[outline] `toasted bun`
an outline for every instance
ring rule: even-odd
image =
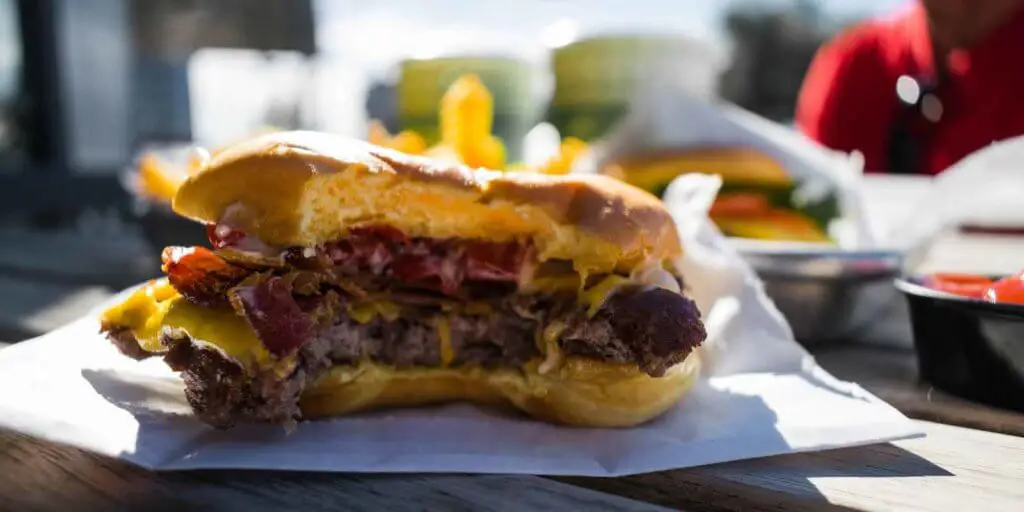
[[[469,371],[453,369],[395,370],[373,364],[365,364],[356,369],[341,367],[321,379],[304,394],[300,403],[303,414],[310,419],[331,417],[366,410],[429,405],[463,401],[492,406],[510,406],[536,418],[563,425],[590,427],[630,427],[646,422],[662,414],[679,402],[699,376],[701,365],[698,353],[694,352],[659,378],[650,377],[634,366],[609,364],[583,358],[568,358],[560,370],[541,375],[538,360],[528,364],[521,371],[476,369]]]
[[[203,222],[219,222],[229,210],[232,223],[268,244],[309,246],[341,238],[353,227],[378,223],[390,224],[411,236],[442,238],[456,237],[503,241],[528,238],[537,246],[539,259],[571,259],[578,268],[597,272],[632,269],[646,262],[680,257],[682,249],[672,218],[656,197],[612,178],[598,175],[557,176],[478,170],[403,154],[351,139],[311,132],[284,132],[262,136],[221,151],[199,172],[180,186],[172,204],[176,213]]]

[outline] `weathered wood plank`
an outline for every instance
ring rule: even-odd
[[[537,477],[494,475],[367,475],[258,471],[198,471],[167,473],[152,473],[116,460],[101,457],[75,449],[43,442],[17,434],[0,431],[0,508],[8,510],[196,510],[334,510],[377,512],[381,511],[464,510],[505,511],[536,510],[651,511],[666,510],[657,506]]]
[[[925,438],[880,445],[783,456],[615,479],[561,478],[557,480],[651,503],[697,511],[741,510],[746,511],[783,511],[822,510],[830,506],[858,510],[946,511],[951,510],[1020,511],[1024,501],[1024,438],[931,423],[921,422],[927,433]]]

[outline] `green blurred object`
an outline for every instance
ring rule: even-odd
[[[666,70],[681,70],[676,75],[685,77],[692,71],[693,81],[683,84],[692,92],[703,94],[708,85],[702,82],[708,74],[701,71],[714,69],[716,56],[694,40],[680,36],[626,35],[593,37],[579,40],[555,50],[552,59],[552,68],[555,79],[554,93],[545,119],[556,127],[563,136],[573,136],[586,141],[593,141],[605,135],[626,112],[639,87],[656,72]]]
[[[523,139],[534,122],[534,99],[532,95],[532,68],[527,62],[508,57],[446,57],[431,59],[412,59],[401,62],[401,74],[397,90],[399,116],[401,128],[416,131],[424,137],[429,146],[439,141],[439,112],[441,99],[451,84],[462,75],[472,73],[477,75],[492,94],[494,103],[493,134],[501,139],[506,147],[508,161],[517,161],[522,157]]]

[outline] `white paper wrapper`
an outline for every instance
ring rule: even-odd
[[[792,339],[789,327],[764,295],[753,273],[706,219],[703,208],[713,197],[716,177],[694,176],[677,180],[668,191],[684,206],[673,211],[688,251],[681,264],[693,295],[704,313],[709,336],[706,350],[707,372],[681,404],[656,421],[633,429],[584,429],[566,428],[462,405],[363,414],[334,420],[304,423],[288,436],[275,427],[247,427],[224,432],[208,428],[190,416],[178,379],[157,360],[138,363],[123,357],[97,333],[98,322],[90,316],[42,337],[0,350],[0,426],[126,460],[151,469],[246,468],[363,472],[443,472],[615,476],[789,453],[872,443],[919,436],[920,430],[900,413],[856,385],[838,381],[821,369]]]
[[[995,228],[1024,228],[1024,143],[1024,136],[1002,141],[976,151],[936,177],[928,184],[927,189],[914,203],[913,214],[908,216],[888,233],[886,238],[889,243],[915,247],[926,243],[937,234],[948,228],[964,224],[971,224]]]

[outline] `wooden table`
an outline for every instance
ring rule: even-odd
[[[15,510],[133,510],[141,508],[219,510],[301,509],[305,510],[659,510],[663,507],[687,510],[818,510],[827,509],[878,510],[1024,510],[1024,415],[1002,411],[950,397],[917,381],[914,354],[901,343],[873,346],[852,343],[815,351],[820,363],[840,378],[856,381],[912,417],[921,419],[927,438],[872,446],[768,458],[622,478],[547,478],[528,476],[404,475],[343,475],[254,471],[205,471],[153,474],[114,460],[0,431],[0,508]],[[147,252],[138,243],[103,237],[10,232],[0,234],[0,316],[0,341],[13,341],[45,331],[75,317],[115,290],[106,283],[112,275],[123,281],[131,266],[108,259],[112,248],[139,261]],[[1011,271],[1021,264],[1024,242],[1018,239],[952,237],[941,241],[926,262],[930,267],[960,270],[987,264],[986,271]],[[971,254],[985,254],[983,262]]]

